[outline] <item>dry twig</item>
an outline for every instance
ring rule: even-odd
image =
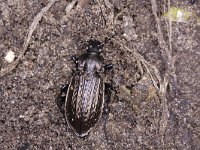
[[[50,8],[57,0],[51,0],[47,5],[47,6],[42,9],[35,17],[32,23],[29,27],[28,35],[23,45],[22,52],[21,52],[16,60],[5,68],[1,70],[0,74],[0,78],[1,77],[9,73],[14,69],[16,68],[19,63],[22,59],[26,52],[31,39],[32,35],[36,28],[43,15],[47,12]]]
[[[146,61],[143,56],[142,56],[135,50],[130,49],[129,47],[125,46],[127,44],[125,44],[121,41],[122,42],[117,42],[120,40],[118,39],[113,39],[115,43],[120,43],[120,46],[127,51],[132,53],[133,55],[134,56],[130,58],[134,61],[134,60],[138,60],[136,61],[140,64],[141,63],[144,67],[149,75],[155,88],[158,90],[160,89],[158,85],[160,85],[160,84],[162,80],[159,72],[157,68],[153,65]]]
[[[151,0],[153,15],[154,13],[155,20],[157,25],[158,39],[159,44],[163,51],[163,57],[165,61],[166,59],[166,65],[167,69],[163,78],[162,84],[160,86],[160,90],[161,104],[163,109],[162,114],[162,118],[160,122],[160,126],[159,131],[162,137],[161,140],[161,141],[164,146],[164,136],[166,129],[168,125],[168,120],[169,112],[168,108],[166,95],[167,87],[169,83],[170,79],[170,76],[172,76],[175,83],[176,85],[176,77],[174,64],[175,62],[175,57],[172,56],[172,25],[171,21],[169,22],[168,27],[168,40],[169,48],[165,41],[163,37],[163,33],[162,33],[160,20],[158,16],[157,15],[158,8],[157,5],[156,0]],[[170,7],[170,0],[168,0],[168,10]]]

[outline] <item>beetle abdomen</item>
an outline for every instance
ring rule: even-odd
[[[67,96],[65,107],[66,107],[65,111],[65,117],[69,126],[74,130],[76,134],[80,136],[86,136],[91,129],[91,128],[95,126],[101,116],[104,102],[104,88],[103,79],[101,79],[98,75],[85,73],[82,74],[78,73],[73,77],[70,86],[69,84],[69,88],[66,98]]]

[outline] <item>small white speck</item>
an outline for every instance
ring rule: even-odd
[[[20,115],[19,118],[24,118],[25,116],[24,115]]]
[[[183,18],[183,12],[179,10],[177,12],[177,18],[178,20],[182,20]]]
[[[9,63],[13,62],[15,57],[15,53],[14,52],[10,50],[11,51],[8,51],[5,57],[5,60]]]

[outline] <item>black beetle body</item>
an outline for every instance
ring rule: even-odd
[[[98,122],[102,115],[104,105],[105,101],[104,96],[109,93],[105,91],[105,86],[103,76],[104,65],[103,64],[103,58],[100,54],[101,43],[95,40],[91,40],[87,49],[87,52],[83,54],[79,57],[78,61],[76,61],[77,65],[76,71],[74,73],[69,85],[61,93],[67,93],[62,98],[65,99],[64,106],[63,110],[64,116],[68,125],[74,132],[77,136],[83,137],[87,135],[91,130]],[[62,107],[61,102],[59,102],[58,106]],[[109,98],[109,95],[105,97]],[[107,91],[110,89],[106,89]]]
[[[196,1],[197,0],[191,0],[191,4],[194,4]]]

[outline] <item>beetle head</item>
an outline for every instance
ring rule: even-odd
[[[103,45],[100,41],[92,39],[88,41],[88,44],[86,49],[88,53],[100,53],[102,48],[103,48]]]

